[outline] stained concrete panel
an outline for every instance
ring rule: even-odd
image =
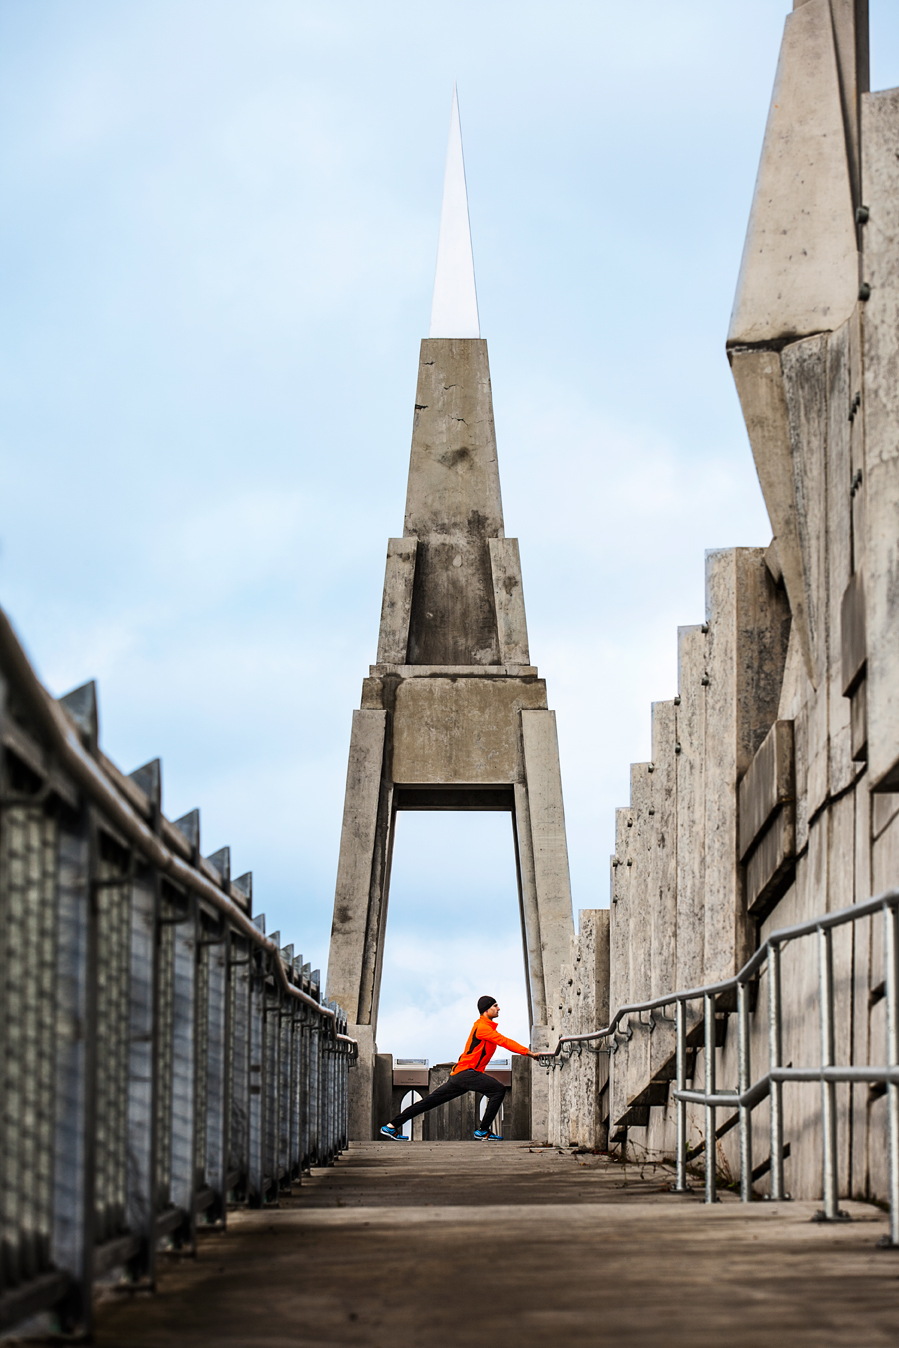
[[[521,781],[519,712],[546,709],[546,686],[543,680],[451,678],[406,679],[397,686],[393,725],[393,781],[398,784],[483,785]]]
[[[899,140],[899,89],[862,97],[863,195],[871,215],[864,229],[864,277],[872,289],[864,310],[864,414],[866,445],[864,480],[867,515],[867,550],[864,562],[868,636],[868,669],[867,680],[869,771],[875,789],[899,786],[899,681],[896,677],[896,634],[899,629],[899,436],[899,293],[899,162],[895,150]]]
[[[377,658],[379,664],[394,664],[403,665],[406,661],[418,539],[389,539],[388,547]]]
[[[419,544],[410,622],[409,657],[410,663],[448,665],[501,663],[488,540],[504,536],[487,347],[481,339],[429,339],[422,342],[414,421],[404,531],[406,537],[418,537]]]
[[[472,527],[483,537],[503,537],[503,522],[487,343],[481,339],[424,339],[421,346],[404,528],[405,537],[466,532]]]
[[[489,540],[495,606],[497,616],[501,664],[529,666],[528,641],[518,540],[514,539],[497,538]]]
[[[840,326],[850,315],[857,292],[857,252],[849,164],[830,0],[811,0],[787,17],[727,342],[745,344],[799,337]]]
[[[813,681],[817,680],[800,516],[802,508],[796,497],[796,481],[794,477],[789,416],[780,355],[777,351],[758,349],[732,352],[731,364],[759,480],[777,548],[777,555],[790,604],[796,637],[807,674]]]
[[[850,421],[854,391],[851,382],[851,335],[853,324],[851,320],[830,337],[827,355],[827,510],[826,514],[827,564],[826,584],[829,753],[829,777],[833,793],[843,791],[854,779],[858,769],[851,756],[850,719],[850,701],[843,695],[842,672],[842,599],[852,574],[852,494],[851,437],[855,415]]]
[[[680,703],[676,716],[677,804],[677,987],[692,987],[703,980],[703,957],[705,846],[705,824],[706,690],[702,682],[706,669],[706,635],[699,626],[678,628],[678,683]]]
[[[650,996],[657,997],[671,991],[676,985],[677,813],[675,753],[675,707],[672,701],[654,703],[652,709],[652,772],[649,776],[648,812],[652,846],[649,877],[650,920],[652,929],[651,950]],[[654,1073],[669,1057],[674,1047],[672,1026],[660,1019],[651,1039],[651,1069]]]

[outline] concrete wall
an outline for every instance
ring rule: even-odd
[[[788,17],[727,347],[774,536],[768,547],[719,550],[706,556],[706,621],[678,632],[679,686],[675,701],[653,706],[653,762],[632,765],[630,802],[617,812],[611,879],[610,994],[613,1007],[728,977],[776,929],[861,901],[899,882],[899,159],[899,90],[868,95],[863,6],[851,0],[807,0]],[[611,1140],[635,1154],[672,1155],[674,1145],[672,1025],[646,1014],[625,1019],[610,1056],[609,1123]],[[833,937],[837,1063],[862,1064],[886,1061],[882,919],[841,928]],[[885,1099],[864,1085],[838,1090],[839,1175],[843,1195],[883,1199],[886,1191]],[[821,1064],[818,942],[808,937],[783,953],[784,1063]],[[785,1086],[786,1189],[798,1198],[821,1194],[820,1087]],[[555,1142],[581,1138],[582,1091],[595,1067],[575,1057],[554,1075]],[[733,998],[718,999],[716,1047],[718,1088],[738,1086]],[[769,987],[766,969],[755,987],[751,1050],[754,1078],[766,1072]],[[575,1006],[579,947],[574,944],[557,1001],[558,1027],[567,1034],[585,1023]],[[721,1110],[715,1148],[723,1179],[739,1176],[738,1133]],[[769,1154],[767,1103],[755,1111],[753,1165],[764,1191]],[[697,1003],[689,1024],[690,1077],[701,1085],[706,1047]],[[689,1109],[690,1144],[704,1146],[702,1111]]]

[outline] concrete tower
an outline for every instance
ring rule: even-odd
[[[454,93],[430,333],[421,345],[403,537],[389,540],[377,659],[363,683],[361,709],[354,711],[328,971],[328,995],[345,1009],[360,1047],[360,1063],[351,1076],[350,1137],[364,1140],[372,1135],[373,1066],[392,850],[397,810],[504,810],[512,816],[533,1047],[547,1042],[546,989],[556,987],[574,929],[555,717],[547,707],[546,685],[530,662],[517,539],[505,538],[486,342],[480,336],[457,99]],[[545,1106],[534,1083],[533,1128],[540,1129]]]

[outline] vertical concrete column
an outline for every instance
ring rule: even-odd
[[[631,1001],[642,1002],[649,999],[651,992],[652,943],[652,896],[650,887],[652,875],[652,840],[654,816],[649,815],[653,774],[649,772],[649,763],[631,764],[631,802],[625,823],[627,843],[625,867],[629,872],[629,995]],[[646,1088],[650,1075],[650,1024],[647,1016],[638,1014],[630,1018],[631,1039],[628,1044],[628,1070],[627,1101],[629,1105]]]
[[[536,915],[543,980],[546,989],[558,987],[562,965],[568,953],[573,930],[571,894],[558,747],[554,712],[524,709],[521,714],[523,765],[527,791],[527,808],[536,905]],[[548,1080],[545,1073],[534,1073],[531,1111],[534,1134],[537,1139],[549,1136],[548,1097]],[[550,1047],[551,1033],[547,1026],[535,1022],[532,1028],[532,1044],[535,1049]],[[523,839],[522,817],[517,810],[523,891],[529,862],[526,858],[527,844]],[[533,941],[528,937],[529,950]]]
[[[610,979],[610,909],[593,910],[595,954],[594,987],[595,1028],[602,1028],[608,1024],[610,1017],[609,993]],[[596,1147],[606,1148],[608,1141],[609,1089],[609,1070],[610,1054],[605,1050],[596,1057],[595,1123],[596,1129]],[[608,1050],[610,1045],[607,1040],[596,1046]]]
[[[676,733],[675,752],[677,764],[677,974],[677,987],[693,987],[703,982],[705,840],[705,687],[702,682],[706,672],[706,634],[701,626],[678,628],[678,704],[675,726]],[[695,1017],[699,1014],[693,1010],[688,1013]]]
[[[414,538],[389,539],[387,556],[377,659],[379,664],[405,664],[406,661],[418,539]]]
[[[383,910],[386,856],[382,867],[376,864],[379,852],[387,848],[383,825],[382,773],[387,715],[383,710],[354,711],[328,968],[327,997],[348,1009],[348,1033],[359,1042],[358,1063],[349,1075],[349,1138],[368,1141],[372,1135],[372,1100],[374,1053],[373,1000],[379,954],[379,939],[386,915]]]
[[[827,566],[827,656],[826,660],[829,737],[829,774],[832,792],[836,794],[846,789],[859,771],[859,764],[853,762],[850,726],[850,699],[843,695],[842,638],[842,600],[854,569],[852,530],[853,504],[865,479],[847,492],[845,484],[854,480],[852,440],[863,419],[853,407],[854,394],[861,384],[853,382],[853,349],[858,343],[858,312],[851,319],[830,336],[827,354],[827,525],[828,543]]]
[[[899,385],[896,378],[899,355],[899,228],[895,207],[899,194],[899,163],[895,151],[899,129],[899,89],[865,95],[862,99],[863,200],[871,213],[864,230],[864,279],[872,289],[864,308],[864,377],[863,392],[865,463],[862,485],[867,515],[864,577],[867,618],[867,676],[869,777],[874,790],[899,790],[899,683],[896,678],[896,633],[899,628],[899,532]]]
[[[527,785],[516,782],[514,789],[515,813],[513,822],[521,917],[525,954],[526,975],[528,980],[528,997],[531,1026],[545,1026],[549,1023],[548,1010],[548,997],[554,995],[554,990],[548,990],[545,983],[535,868]]]
[[[587,1033],[599,1026],[596,1016],[596,911],[582,909],[579,913],[576,962],[576,988],[579,1011],[580,1033]],[[578,1141],[581,1146],[596,1147],[596,1115],[597,1055],[585,1049],[580,1056],[577,1086]],[[595,1049],[600,1046],[595,1043],[589,1047]]]
[[[611,908],[610,913],[610,1015],[614,1016],[620,1008],[630,1002],[630,879],[633,868],[626,865],[630,847],[630,831],[627,826],[630,815],[630,806],[616,810],[616,848],[612,863]],[[610,1135],[612,1139],[627,1110],[628,1057],[629,1043],[624,1037],[629,1027],[627,1018],[620,1025],[610,1044]]]
[[[522,710],[521,715],[524,768],[527,786],[538,917],[545,979],[554,982],[558,980],[560,968],[568,953],[570,940],[574,933],[570,881],[555,712],[541,710]]]
[[[488,541],[489,547],[500,651],[500,660],[503,665],[529,665],[529,652],[518,540],[510,538],[493,538]]]
[[[387,715],[384,710],[356,710],[353,717],[329,959],[327,997],[347,1008],[350,1022],[370,1023],[371,1006],[360,1006],[360,989],[363,983],[366,937],[370,916],[373,860],[375,849]]]
[[[673,701],[654,703],[652,709],[652,771],[649,782],[649,830],[652,841],[650,868],[650,920],[652,928],[652,950],[650,976],[650,997],[661,996],[676,985],[677,853],[676,738],[676,710]],[[654,1074],[675,1052],[674,1031],[670,1024],[660,1019],[651,1038],[651,1069]]]

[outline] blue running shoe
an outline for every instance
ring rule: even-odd
[[[499,1141],[503,1140],[502,1136],[495,1133],[489,1130],[477,1129],[474,1133],[474,1138],[477,1140],[494,1140]]]
[[[386,1124],[380,1128],[380,1134],[393,1140],[406,1141],[411,1140],[403,1133],[398,1131],[390,1124]]]

